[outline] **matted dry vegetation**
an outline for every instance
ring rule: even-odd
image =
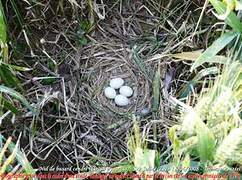
[[[17,2],[20,12],[20,20],[23,24],[21,31],[18,26],[12,30],[12,34],[20,48],[11,54],[32,69],[31,73],[27,72],[21,73],[21,80],[28,80],[23,84],[30,102],[36,103],[37,114],[33,115],[29,114],[17,118],[14,126],[17,135],[21,130],[26,133],[21,143],[30,160],[36,168],[47,165],[74,166],[81,168],[90,168],[102,166],[108,166],[115,162],[123,161],[129,157],[127,146],[127,137],[131,129],[133,114],[137,115],[142,129],[142,134],[146,139],[150,148],[162,150],[162,163],[168,162],[171,148],[167,132],[169,127],[175,124],[176,109],[171,107],[167,100],[166,94],[161,90],[159,94],[161,97],[159,109],[152,111],[152,102],[154,98],[152,91],[155,73],[160,69],[161,79],[160,89],[166,89],[171,95],[178,95],[184,85],[183,83],[191,77],[189,70],[190,61],[179,62],[166,55],[172,53],[205,48],[208,40],[210,20],[201,25],[196,32],[195,28],[202,5],[200,1],[192,0],[159,2],[151,1],[121,1],[93,2],[93,7],[85,1],[78,1],[80,8],[65,1],[44,1],[40,3],[33,3],[29,4],[24,1]],[[127,83],[134,88],[134,94],[131,99],[131,105],[127,108],[119,108],[103,96],[103,88],[108,85],[108,80],[113,77],[123,77]],[[14,26],[14,22],[19,21],[18,17],[9,15],[10,28]],[[8,9],[10,3],[6,3],[6,9],[13,14],[13,9]],[[84,27],[79,24],[88,20],[88,24]],[[4,134],[11,134],[12,128]],[[29,47],[23,47],[27,41]],[[5,124],[5,127],[13,126]],[[165,76],[170,73],[174,75]]]

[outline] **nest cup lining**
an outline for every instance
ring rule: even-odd
[[[146,107],[149,100],[148,96],[150,91],[148,85],[149,83],[145,76],[140,72],[136,64],[133,60],[132,55],[132,51],[127,47],[122,44],[116,44],[108,47],[109,44],[102,43],[97,45],[93,48],[93,52],[89,61],[89,68],[86,68],[88,72],[90,68],[93,70],[90,80],[91,91],[90,96],[95,101],[104,108],[108,109],[114,112],[118,113],[134,113]],[[124,85],[130,86],[133,90],[133,95],[129,98],[130,102],[128,106],[122,107],[115,105],[114,100],[111,100],[105,97],[104,93],[104,89],[109,86],[110,80],[118,77],[124,79]],[[117,94],[119,94],[119,90],[116,90]],[[98,51],[100,55],[97,54]]]

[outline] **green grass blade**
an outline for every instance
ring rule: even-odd
[[[173,153],[173,157],[174,155],[173,160],[176,163],[180,162],[179,161],[179,157],[181,146],[180,146],[181,144],[177,136],[177,132],[176,134],[177,129],[181,128],[178,126],[174,126],[170,128],[169,131],[169,135],[168,133],[169,138],[172,143]]]
[[[5,93],[9,95],[18,100],[30,110],[32,111],[33,110],[29,103],[28,102],[25,98],[25,97],[21,95],[21,94],[14,90],[5,86],[1,85],[0,86],[0,92]]]
[[[214,42],[201,56],[197,59],[193,65],[192,64],[191,71],[192,71],[196,68],[204,63],[209,62],[213,61],[212,60],[216,55],[217,54],[233,40],[239,35],[237,32],[229,32],[222,35],[222,36],[215,41]]]
[[[197,149],[198,155],[199,153],[200,160],[204,162],[211,161],[213,160],[213,156],[215,151],[215,141],[213,133],[210,130],[205,123],[201,121],[197,121],[196,124],[196,130],[198,138]]]
[[[24,27],[24,20],[19,10],[15,1],[14,0],[10,0],[10,2],[12,6],[18,20],[18,21],[22,28]]]
[[[227,17],[226,17],[225,21],[234,31],[242,33],[242,23],[240,21],[239,17],[237,17],[235,13],[231,11]],[[216,0],[210,0],[210,2],[213,6],[219,15],[227,13],[226,12],[226,6],[223,2]]]
[[[7,37],[7,28],[5,18],[6,20],[4,13],[4,11],[1,0],[0,3],[0,48],[2,48],[2,53],[1,51],[0,56],[2,56],[4,61],[7,62],[8,60],[8,52]],[[0,61],[1,63],[1,58]]]
[[[153,98],[152,107],[152,111],[154,112],[158,111],[159,107],[160,99],[160,82],[161,84],[160,79],[160,68],[159,66],[155,74],[155,76],[153,82],[152,89],[153,87]]]
[[[2,3],[0,0],[0,39],[1,43],[6,43],[7,38],[6,29],[7,29],[6,26],[4,18],[4,15]]]
[[[28,161],[24,153],[22,152],[21,151],[18,147],[17,150],[16,156],[15,158],[22,167],[25,173],[27,174],[34,175],[35,173],[36,172]],[[10,142],[8,148],[12,154],[12,152],[13,152],[16,146],[13,142]],[[0,137],[4,139],[6,139],[1,135],[0,133]]]
[[[25,67],[21,66],[18,66],[10,64],[8,64],[2,63],[8,66],[10,68],[17,71],[29,71],[32,69],[30,68]]]
[[[183,52],[169,55],[170,57],[182,60],[195,61],[202,55],[202,51],[200,50],[197,51]],[[227,58],[224,56],[220,55],[216,55],[212,60],[211,58],[211,63],[216,63],[223,64],[226,62]]]
[[[136,63],[140,71],[144,74],[147,79],[151,79],[150,78],[147,68],[148,69],[145,62],[139,57],[139,52],[138,54],[139,48],[137,47],[133,47],[132,52],[133,50],[133,57],[132,57],[135,63],[135,65]]]
[[[0,94],[0,108],[1,106],[2,105],[4,109],[10,110],[12,113],[16,114],[20,111],[15,107],[14,106],[10,101],[9,101],[2,96]]]
[[[6,173],[10,171],[9,167],[12,168],[12,162],[14,161],[16,157],[17,151],[19,144],[19,138],[15,146],[11,152],[11,153],[6,159],[1,166],[0,173],[2,176],[5,172]],[[9,148],[9,143],[8,146]]]
[[[204,77],[210,75],[220,74],[219,73],[220,71],[218,67],[214,66],[215,67],[211,67],[203,69],[197,73],[195,77],[194,76],[193,81],[197,82],[196,83]]]
[[[141,172],[142,172],[148,169],[154,169],[155,167],[155,159],[156,151],[154,150],[148,149],[144,149],[140,147],[136,147],[134,154],[135,158],[134,156],[134,166],[136,170],[136,171]]]
[[[214,75],[219,74],[220,70],[215,65],[214,67],[210,67],[210,68],[203,69],[197,73],[195,77],[190,81],[180,90],[178,94],[179,98],[183,98],[187,97],[192,90],[193,87],[203,78],[210,75]]]
[[[5,84],[9,87],[15,87],[22,92],[24,92],[23,88],[21,87],[21,83],[19,81],[15,76],[15,75],[9,67],[8,65],[1,63],[0,66],[0,77],[4,84]]]
[[[35,40],[35,36],[33,36],[32,32],[31,34],[31,29],[29,27],[27,23],[25,23],[23,15],[22,16],[20,9],[22,8],[18,7],[21,5],[17,4],[20,2],[14,0],[10,0],[11,6],[12,4],[12,9],[13,9],[16,16],[18,20],[18,22],[20,26],[21,29],[22,27],[22,31],[23,31],[26,42],[26,43],[28,46],[31,52],[31,55],[34,55],[32,46],[34,45],[33,41]]]

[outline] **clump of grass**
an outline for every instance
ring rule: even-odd
[[[173,144],[173,151],[174,163],[179,166],[183,161],[183,157],[188,155],[191,159],[189,160],[193,162],[192,158],[198,157],[201,163],[205,165],[215,165],[221,168],[225,166],[231,168],[235,165],[241,165],[241,154],[242,156],[241,145],[242,141],[241,136],[241,118],[240,118],[242,94],[241,83],[242,67],[239,61],[231,62],[229,59],[222,73],[217,78],[214,84],[214,86],[205,93],[201,94],[194,108],[184,105],[185,112],[181,118],[181,125],[173,126],[170,130],[170,138]],[[230,145],[228,147],[228,141]]]
[[[141,137],[140,127],[139,127],[138,123],[135,118],[135,116],[133,116],[133,134],[129,136],[128,143],[128,147],[132,161],[134,164],[135,169],[139,172],[146,171],[144,170],[154,169],[155,167],[156,151],[147,148],[147,142],[145,142],[144,137]]]
[[[202,163],[216,163],[216,153],[221,151],[220,144],[226,144],[226,136],[235,129],[240,128],[241,124],[240,114],[241,110],[241,75],[242,71],[240,62],[231,60],[233,58],[229,58],[224,66],[222,74],[218,76],[213,87],[209,86],[209,91],[205,94],[202,90],[195,107],[183,106],[187,110],[182,117],[182,122],[181,126],[175,126],[170,129],[170,138],[173,142],[173,148],[174,162],[179,163],[183,157],[182,154],[188,154],[191,156],[197,156]],[[235,51],[233,59],[237,60],[240,49],[238,42],[241,36],[241,24],[240,20],[236,17],[234,11],[233,13],[234,8],[230,9],[229,12],[225,12],[226,8],[231,8],[227,1],[223,2],[215,0],[210,0],[211,3],[219,14],[225,13],[224,19],[227,24],[232,27],[233,31],[225,33],[210,46],[205,52],[201,54],[192,66],[191,71],[207,62],[212,62],[217,54],[225,47],[229,44],[233,43]],[[204,84],[212,84],[209,82],[204,82]],[[205,71],[209,71],[206,67]],[[236,161],[235,164],[240,162]],[[238,143],[234,146],[238,146]]]
[[[0,45],[1,49],[0,58],[0,79],[1,83],[0,88],[0,115],[2,115],[1,119],[0,117],[0,123],[7,116],[11,113],[16,114],[20,113],[20,108],[16,107],[12,98],[19,101],[20,102],[30,110],[33,110],[26,99],[22,94],[24,94],[24,91],[20,82],[16,75],[17,72],[23,71],[27,71],[30,69],[14,65],[11,65],[9,61],[8,51],[7,36],[7,31],[6,20],[3,7],[1,1],[0,3]]]
[[[5,174],[5,178],[11,178],[11,180],[15,174],[17,176],[15,177],[25,176],[31,179],[36,179],[34,176],[36,171],[34,170],[28,161],[25,155],[19,148],[20,143],[19,145],[20,135],[16,144],[15,145],[12,141],[12,138],[10,137],[6,140],[1,134],[0,137],[0,174],[2,178]],[[6,154],[11,154],[8,156],[8,158]]]
[[[3,61],[7,63],[8,61],[8,53],[7,36],[7,32],[6,19],[3,8],[2,2],[0,2],[0,45],[1,51],[0,56],[2,57]]]
[[[191,107],[179,102],[180,105],[184,108],[184,112],[181,118],[181,124],[173,126],[169,132],[169,136],[173,144],[173,163],[178,166],[180,166],[188,161],[191,167],[193,162],[198,162],[198,166],[204,168],[201,173],[205,173],[208,171],[207,166],[213,166],[222,169],[225,167],[231,172],[235,166],[241,166],[242,149],[241,128],[241,109],[242,92],[241,85],[242,66],[240,60],[241,47],[240,43],[241,35],[241,23],[239,19],[233,11],[236,6],[231,7],[231,3],[236,3],[236,1],[224,2],[213,0],[209,0],[219,14],[220,19],[223,19],[233,30],[223,34],[207,49],[198,58],[192,66],[191,71],[193,71],[198,67],[208,62],[211,63],[219,52],[227,46],[233,44],[232,57],[228,58],[226,62],[216,62],[222,64],[223,64],[222,73],[217,76],[213,86],[211,86],[211,80],[203,83],[205,88],[208,83],[208,89],[202,89],[196,103],[195,107]],[[206,68],[201,71],[207,71],[212,68]],[[222,173],[219,170],[215,173]]]

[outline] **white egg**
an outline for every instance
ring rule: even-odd
[[[127,86],[122,86],[119,91],[120,94],[126,97],[128,97],[132,96],[133,92],[133,89],[131,87]]]
[[[146,107],[147,108],[143,108],[140,112],[142,116],[143,115],[144,116],[149,114],[150,113],[150,109]]]
[[[106,89],[105,87],[104,93],[106,97],[110,99],[114,99],[116,96],[116,92],[114,88],[108,87]]]
[[[119,89],[124,83],[124,80],[121,78],[113,78],[115,79],[111,79],[110,82],[110,86],[115,89]]]
[[[121,106],[127,106],[129,103],[129,99],[126,97],[122,95],[118,95],[116,96],[114,102],[115,100],[116,105]]]

